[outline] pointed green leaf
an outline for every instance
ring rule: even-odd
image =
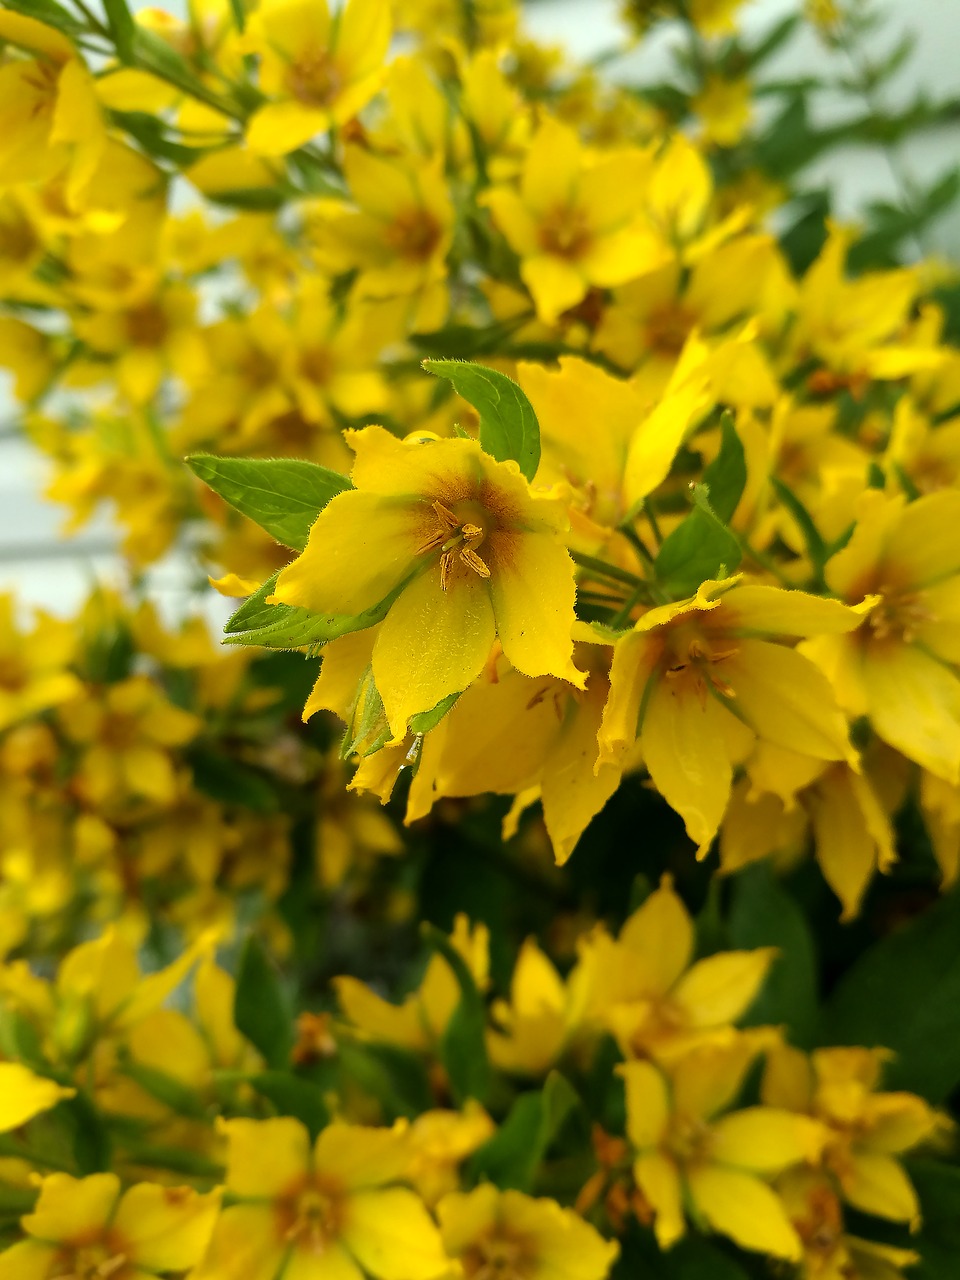
[[[960,890],[954,889],[925,912],[866,949],[835,988],[825,1009],[826,1043],[889,1047],[896,1054],[886,1073],[887,1087],[915,1092],[938,1104],[960,1085]]]
[[[504,374],[481,365],[455,360],[428,359],[423,361],[423,367],[430,373],[449,380],[456,391],[476,409],[480,416],[480,442],[483,450],[499,461],[516,460],[524,477],[532,481],[540,462],[540,429],[533,407],[519,385]]]
[[[269,1067],[282,1069],[287,1065],[294,1042],[294,1023],[287,996],[279,975],[257,939],[251,935],[247,941],[240,960],[234,1004],[234,1018],[237,1029],[258,1049]]]
[[[225,458],[197,453],[186,459],[187,464],[196,475],[233,507],[252,520],[284,545],[298,551],[305,547],[311,527],[320,512],[333,497],[352,486],[345,476],[311,462],[297,459],[263,459]]]
[[[502,1189],[531,1190],[538,1167],[572,1111],[582,1105],[581,1100],[566,1078],[556,1071],[551,1071],[541,1092],[527,1092],[519,1096],[496,1134],[475,1153],[470,1166],[472,1175],[477,1178],[484,1177]]]
[[[440,1055],[449,1077],[452,1091],[458,1106],[471,1097],[484,1102],[490,1085],[490,1068],[486,1050],[486,1013],[485,1004],[467,964],[445,934],[433,926],[427,924],[422,931],[429,945],[441,955],[452,969],[460,989],[460,1000],[445,1030],[440,1047]]]
[[[409,580],[405,580],[380,602],[357,615],[334,615],[318,614],[297,606],[267,603],[267,597],[273,593],[278,574],[273,574],[225,623],[225,644],[251,645],[275,649],[299,649],[322,645],[339,636],[367,628],[381,621]]]
[[[132,61],[135,27],[132,15],[125,0],[102,0],[110,30],[120,61],[128,65]]]

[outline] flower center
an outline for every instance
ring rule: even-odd
[[[542,218],[539,229],[539,239],[542,248],[547,252],[566,259],[576,259],[583,255],[589,247],[592,237],[583,210],[575,206],[558,206]]]
[[[316,1179],[307,1183],[303,1189],[282,1204],[282,1239],[299,1250],[317,1255],[324,1253],[339,1233],[341,1224],[341,1210],[340,1199],[333,1187]]]
[[[384,230],[384,237],[388,245],[402,257],[417,261],[424,261],[430,258],[441,237],[441,227],[435,218],[424,208],[414,207],[398,213]]]
[[[708,1158],[710,1146],[710,1129],[704,1120],[697,1116],[678,1113],[672,1117],[667,1142],[669,1149],[679,1162],[688,1165]]]
[[[659,354],[667,356],[676,356],[682,350],[692,328],[696,322],[696,317],[677,302],[671,301],[650,313],[645,328],[647,346]]]
[[[499,1235],[493,1235],[479,1241],[463,1256],[462,1261],[465,1274],[472,1280],[527,1280],[533,1271],[532,1260],[527,1249],[522,1242]]]
[[[295,99],[309,106],[320,107],[328,106],[343,89],[343,74],[326,49],[312,52],[306,52],[288,67],[285,78],[286,88]]]
[[[418,549],[417,555],[425,555],[436,550],[440,551],[440,575],[441,589],[446,592],[454,565],[459,562],[482,578],[490,578],[490,569],[476,550],[486,537],[485,513],[472,509],[456,514],[439,501],[431,503],[436,522],[437,528]]]
[[[167,336],[169,326],[167,318],[162,309],[154,303],[147,303],[126,313],[126,326],[128,337],[133,345],[151,347],[160,346]]]
[[[705,706],[708,693],[711,689],[724,698],[734,698],[737,692],[716,670],[717,665],[732,657],[738,652],[737,647],[729,644],[715,648],[700,635],[678,637],[667,654],[666,679],[671,682],[682,681],[684,687],[692,690],[699,699],[701,706]]]
[[[111,1253],[101,1244],[76,1249],[71,1259],[64,1264],[70,1267],[69,1271],[54,1273],[50,1280],[120,1280],[120,1273],[127,1268],[128,1259],[121,1253]]]
[[[895,639],[909,645],[915,641],[917,630],[925,624],[935,622],[936,618],[925,605],[921,594],[882,585],[876,589],[882,599],[866,618],[867,632],[874,639],[879,641]]]

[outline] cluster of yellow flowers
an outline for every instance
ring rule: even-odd
[[[632,0],[621,7],[628,40],[667,22],[683,35],[682,86],[638,89],[530,40],[512,0],[188,0],[185,18],[112,0],[6,0],[0,11],[0,367],[10,373],[21,427],[48,461],[47,498],[67,506],[73,531],[106,503],[119,528],[130,581],[98,588],[70,623],[0,597],[0,1280],[605,1280],[605,1276],[745,1280],[767,1267],[806,1280],[894,1280],[923,1257],[925,1280],[954,1280],[960,1196],[949,1102],[960,1076],[960,496],[960,356],[949,268],[900,262],[893,232],[773,221],[797,192],[783,149],[823,149],[791,87],[780,123],[755,108],[761,65],[803,21],[798,12],[754,45],[736,31],[740,0]],[[150,568],[173,549],[238,606],[219,645],[198,612],[170,624],[149,601]],[[870,17],[854,2],[805,6],[826,50],[845,50]],[[904,235],[922,221],[914,206],[891,220]]]
[[[375,859],[403,848],[393,822],[373,802],[344,793],[345,765],[318,738],[311,742],[284,731],[290,710],[279,673],[242,651],[223,655],[200,617],[191,618],[176,630],[165,628],[147,602],[133,610],[101,590],[72,625],[40,612],[29,631],[17,628],[12,598],[0,597],[0,955],[57,953],[89,924],[117,921],[130,939],[142,939],[154,924],[174,925],[188,938],[215,924],[229,936],[241,916],[255,911],[280,951],[289,948],[284,925],[270,910],[289,885],[294,828],[303,822],[312,850],[317,884],[359,892]]]
[[[194,1280],[371,1275],[377,1280],[422,1280],[459,1275],[603,1280],[629,1220],[652,1225],[660,1247],[670,1249],[693,1223],[775,1258],[806,1263],[810,1275],[888,1275],[917,1257],[912,1251],[858,1239],[844,1232],[844,1204],[895,1222],[917,1223],[919,1202],[897,1156],[942,1131],[946,1119],[915,1094],[876,1091],[884,1051],[833,1047],[806,1056],[769,1025],[738,1031],[733,1024],[753,1001],[773,958],[772,950],[724,951],[692,963],[693,922],[666,879],[613,937],[601,926],[580,938],[578,961],[564,980],[532,939],[520,950],[508,1001],[493,1001],[489,1024],[481,1013],[479,1055],[469,1062],[445,1049],[461,1001],[489,986],[488,931],[459,917],[451,940],[442,937],[417,989],[398,1007],[347,976],[335,983],[342,1016],[302,1014],[295,1043],[267,1031],[275,1019],[238,1001],[234,981],[210,957],[215,938],[205,935],[162,971],[141,975],[134,950],[113,929],[69,952],[52,982],[18,962],[0,969],[3,1034],[29,1063],[0,1061],[3,1203],[21,1210],[24,1238],[0,1254],[0,1277],[189,1275]],[[626,1060],[614,1071],[626,1135],[584,1128],[583,1089],[597,1063],[605,1035],[613,1035]],[[582,1131],[577,1160],[556,1161],[556,1177],[570,1192],[576,1209],[528,1194],[534,1170],[575,1122]],[[505,1090],[515,1098],[500,1132],[482,1102]],[[746,1075],[758,1060],[765,1063],[758,1102],[743,1101]],[[176,1009],[162,1006],[193,969],[192,998]],[[262,1055],[237,1028],[262,1039]]]

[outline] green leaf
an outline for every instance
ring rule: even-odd
[[[134,20],[125,0],[102,0],[109,27],[119,58],[123,63],[128,64],[132,61],[135,30]]]
[[[292,1013],[279,975],[256,938],[252,936],[247,941],[240,960],[234,1004],[234,1018],[236,1027],[259,1051],[271,1068],[283,1068],[288,1062],[294,1042],[294,1029]]]
[[[275,573],[230,617],[224,627],[226,644],[253,645],[276,649],[308,648],[321,645],[339,636],[367,628],[381,621],[410,579],[406,579],[378,604],[356,615],[328,615],[315,613],[297,606],[267,603],[267,598],[273,591],[279,574]]]
[[[704,470],[702,483],[693,487],[694,510],[663,541],[655,561],[656,576],[670,594],[680,597],[691,594],[706,580],[716,577],[723,571],[729,575],[739,564],[742,555],[738,539],[726,526],[736,509],[746,483],[745,455],[730,414],[725,412],[721,420],[722,441],[718,455]]]
[[[434,926],[426,925],[422,930],[427,943],[445,959],[452,970],[460,989],[460,1000],[445,1030],[440,1047],[440,1056],[449,1077],[453,1095],[458,1107],[470,1096],[484,1102],[490,1085],[490,1069],[486,1049],[486,1007],[469,968],[460,953],[455,949],[447,936]]]
[[[283,207],[290,198],[290,193],[281,185],[269,187],[227,188],[216,190],[207,190],[203,192],[204,199],[213,204],[250,211],[265,212],[275,211]]]
[[[428,732],[438,724],[457,701],[462,694],[458,692],[447,696],[433,708],[427,711],[416,714],[409,721],[409,730],[415,734],[424,734]]]
[[[807,508],[791,489],[776,476],[770,475],[769,481],[778,498],[787,509],[799,527],[803,537],[809,557],[818,575],[822,574],[823,568],[830,553]]]
[[[495,1135],[476,1152],[470,1164],[471,1173],[477,1179],[484,1177],[502,1189],[531,1190],[539,1165],[570,1114],[582,1104],[578,1095],[566,1078],[556,1071],[550,1071],[542,1091],[522,1093],[515,1101],[510,1112]]]
[[[196,475],[233,507],[255,522],[285,546],[300,552],[306,545],[310,529],[320,512],[334,496],[352,487],[348,478],[314,463],[297,459],[258,459],[224,458],[198,454],[186,458],[187,464]]]
[[[463,361],[439,359],[427,359],[422,362],[425,369],[436,376],[448,379],[456,391],[476,409],[480,416],[480,442],[484,451],[499,461],[515,460],[526,478],[532,482],[540,462],[540,429],[533,407],[518,384],[505,375],[484,366]]]
[[[194,783],[198,790],[224,804],[235,805],[260,813],[275,813],[279,807],[279,797],[269,776],[229,755],[209,747],[195,747],[187,752],[187,760],[192,770]]]
[[[329,1122],[329,1112],[324,1101],[322,1089],[315,1083],[287,1072],[274,1070],[260,1073],[249,1077],[249,1083],[272,1102],[281,1115],[293,1116],[304,1124],[313,1139]]]
[[[943,1101],[960,1083],[960,890],[955,889],[919,916],[867,949],[837,985],[825,1010],[825,1044],[887,1046],[897,1055],[887,1069],[887,1087],[917,1092],[935,1104]]]
[[[790,894],[786,892],[766,861],[746,867],[734,878],[728,928],[729,943],[735,948],[744,949],[773,946],[779,950],[764,984],[742,1022],[746,1025],[785,1024],[789,1026],[791,1041],[802,1047],[812,1047],[816,1039],[818,1023],[817,964],[814,943],[806,919]]]
[[[132,1080],[148,1094],[179,1115],[195,1118],[202,1118],[206,1116],[206,1107],[196,1092],[180,1080],[162,1070],[128,1059],[121,1064],[120,1073]]]

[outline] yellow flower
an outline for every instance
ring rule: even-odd
[[[608,287],[619,284],[661,264],[670,253],[642,216],[642,201],[650,170],[649,156],[640,150],[626,150],[593,159],[582,150],[574,132],[556,121],[547,119],[533,138],[524,164],[519,193],[508,186],[490,188],[480,198],[521,260],[521,274],[533,297],[539,318],[552,325],[562,313],[583,300],[590,286]]]
[[[691,105],[701,122],[704,141],[723,147],[734,147],[742,138],[750,123],[752,91],[750,82],[744,78],[734,80],[719,76],[708,76],[702,90],[694,98]]]
[[[723,1048],[715,1046],[694,1051],[675,1065],[668,1080],[652,1062],[634,1061],[620,1067],[626,1085],[627,1134],[635,1151],[634,1175],[655,1216],[654,1229],[660,1248],[668,1249],[685,1234],[684,1202],[692,1215],[745,1248],[794,1261],[801,1259],[802,1246],[783,1206],[766,1180],[792,1166],[817,1160],[826,1135],[817,1122],[782,1108],[758,1106],[719,1115],[732,1101],[756,1052],[754,1046],[736,1044]]]
[[[462,1111],[432,1110],[423,1112],[412,1122],[408,1135],[410,1155],[404,1178],[410,1181],[428,1206],[433,1207],[444,1196],[459,1188],[459,1165],[470,1155],[495,1134],[496,1126],[482,1106],[473,1099],[468,1099]]]
[[[578,1000],[584,1005],[583,1017],[610,1029],[625,1054],[670,1062],[697,1046],[729,1041],[734,1035],[730,1025],[743,1015],[753,1000],[777,954],[772,948],[720,952],[690,964],[694,953],[694,926],[688,911],[673,889],[670,877],[664,876],[660,885],[625,922],[616,941],[600,928],[581,942],[579,964],[570,981],[587,987]]]
[[[51,1080],[39,1077],[18,1062],[0,1062],[0,1133],[15,1129],[25,1124],[36,1115],[51,1108],[63,1099],[71,1097],[75,1094],[75,1089],[62,1087]]]
[[[793,1169],[776,1179],[776,1189],[803,1244],[804,1260],[801,1274],[805,1280],[902,1280],[901,1268],[920,1262],[920,1255],[913,1251],[861,1239],[845,1232],[842,1209],[838,1198],[829,1181],[823,1174],[811,1170]]]
[[[610,759],[633,743],[639,729],[643,759],[658,790],[684,820],[688,834],[704,856],[717,831],[729,799],[734,765],[743,761],[757,737],[823,760],[855,760],[846,725],[827,680],[809,659],[774,638],[849,632],[862,624],[863,610],[801,592],[731,580],[704,582],[694,598],[657,607],[642,615],[632,631],[616,639],[611,675],[611,690],[600,733],[601,759]]]
[[[225,1189],[231,1203],[220,1213],[207,1255],[193,1274],[195,1280],[280,1280],[281,1275],[309,1280],[359,1280],[366,1273],[378,1280],[430,1280],[443,1274],[449,1266],[436,1228],[416,1193],[397,1184],[410,1157],[404,1125],[379,1130],[335,1122],[322,1131],[313,1145],[303,1124],[286,1117],[262,1121],[232,1120],[220,1123],[229,1143]]]
[[[481,675],[423,741],[417,772],[410,790],[405,821],[409,823],[427,814],[435,801],[444,796],[469,796],[492,792],[517,796],[503,829],[514,828],[523,810],[540,799],[544,821],[558,864],[566,862],[592,818],[601,810],[618,786],[625,761],[598,764],[597,736],[608,691],[605,652],[588,645],[577,645],[574,656],[576,667],[586,673],[585,691],[552,676],[533,680],[515,670],[496,650]]]
[[[263,155],[282,155],[301,146],[318,133],[349,121],[380,88],[390,35],[390,8],[388,0],[350,0],[332,17],[325,0],[263,0],[249,21],[245,45],[260,58],[260,87],[272,100],[253,113],[248,125],[247,140],[250,150]]]
[[[79,207],[103,153],[106,137],[92,78],[69,39],[55,29],[22,14],[6,10],[0,13],[0,39],[35,56],[28,58],[9,58],[0,69],[0,180],[1,184],[42,182],[66,173],[66,202],[71,209]]]
[[[531,676],[553,674],[581,688],[585,679],[572,664],[573,566],[558,536],[565,522],[560,503],[534,494],[514,463],[494,462],[473,440],[398,440],[380,426],[346,434],[356,456],[352,477],[356,487],[336,496],[317,517],[304,552],[279,575],[272,600],[328,614],[358,614],[396,595],[380,627],[372,655],[372,670],[395,740],[403,739],[410,716],[431,709],[450,695],[462,692],[482,671],[496,637],[515,668]]]
[[[83,749],[77,770],[76,787],[96,805],[120,805],[131,796],[148,798],[162,804],[174,802],[177,790],[176,777],[168,749],[184,745],[196,736],[202,724],[196,716],[170,703],[158,686],[145,676],[134,676],[110,686],[99,697],[92,691],[62,706],[59,713],[66,735]]]
[[[501,1191],[487,1183],[467,1194],[453,1193],[442,1200],[437,1208],[444,1244],[451,1257],[457,1259],[467,1280],[567,1280],[604,1280],[619,1254],[618,1242],[604,1240],[595,1229],[574,1212],[549,1199],[535,1199],[514,1190]]]
[[[865,625],[855,636],[819,636],[802,647],[829,675],[842,705],[853,716],[867,715],[880,738],[951,785],[960,781],[960,681],[955,668],[960,659],[960,492],[945,489],[907,504],[902,497],[890,498],[872,490],[863,495],[857,525],[847,546],[828,563],[826,574],[829,589],[851,601],[861,592],[874,592],[880,598]]]
[[[919,1096],[904,1092],[877,1092],[883,1063],[891,1056],[886,1050],[850,1047],[819,1049],[808,1057],[799,1050],[781,1044],[770,1053],[762,1089],[764,1102],[811,1115],[827,1128],[828,1136],[823,1154],[824,1167],[834,1176],[844,1201],[861,1211],[917,1227],[920,1221],[918,1200],[911,1183],[896,1157],[933,1136],[948,1123]]]
[[[355,208],[335,200],[317,201],[310,214],[309,233],[317,261],[324,270],[335,274],[353,270],[359,271],[353,297],[381,303],[392,298],[401,309],[397,326],[405,332],[440,327],[446,315],[446,259],[453,241],[454,212],[441,158],[421,161],[379,156],[354,145],[344,149],[344,172]]]
[[[433,954],[418,989],[409,995],[400,1006],[389,1003],[356,978],[345,976],[334,979],[333,984],[344,1016],[355,1030],[366,1039],[394,1044],[417,1052],[428,1052],[436,1048],[460,1000],[460,988],[451,967],[441,955]],[[489,963],[488,954],[489,932],[483,924],[471,927],[465,915],[457,915],[450,941],[466,962],[478,987],[484,990],[488,981]]]
[[[801,283],[797,322],[789,336],[800,359],[813,354],[828,366],[827,374],[814,380],[815,389],[834,390],[847,385],[856,393],[871,378],[899,378],[930,366],[932,353],[922,348],[894,344],[921,285],[916,269],[868,273],[849,281],[844,274],[845,257],[855,234],[852,229],[832,226],[825,246]]]
[[[528,938],[522,944],[512,977],[509,1003],[500,999],[493,1003],[491,1014],[497,1029],[488,1031],[487,1042],[490,1061],[500,1070],[522,1075],[543,1076],[555,1064],[582,1023],[584,983],[582,971],[574,970],[567,982],[562,979],[553,964],[534,941]]]
[[[66,669],[74,654],[76,643],[72,625],[38,612],[34,629],[24,634],[16,628],[13,598],[4,594],[0,598],[0,730],[76,697],[83,687],[77,676]]]
[[[0,1280],[43,1280],[47,1277],[109,1276],[113,1280],[134,1280],[188,1270],[200,1259],[207,1245],[219,1204],[219,1191],[204,1195],[188,1187],[167,1187],[141,1182],[121,1194],[121,1180],[113,1173],[100,1173],[79,1179],[58,1172],[43,1179],[35,1211],[21,1219],[28,1238],[0,1254]]]

